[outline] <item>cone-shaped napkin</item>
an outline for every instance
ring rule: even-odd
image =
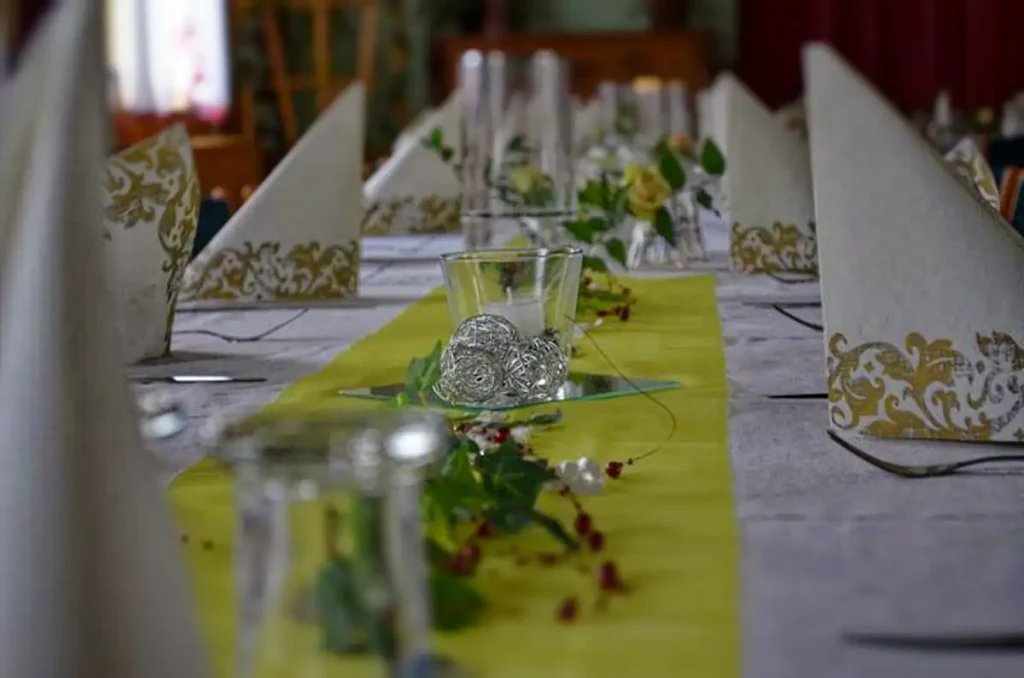
[[[828,47],[814,44],[804,52],[805,81],[808,85],[810,138],[818,228],[831,421],[834,428],[876,436],[986,441],[1019,441],[1024,434],[1024,392],[1018,387],[1024,354],[1024,239],[963,183],[926,141],[861,77]]]
[[[336,302],[354,296],[357,290],[362,203],[361,199],[364,120],[364,87],[359,83],[349,86],[318,119],[243,206],[186,269],[180,300],[192,307],[222,308],[274,304],[287,305]]]
[[[438,109],[427,107],[418,113],[398,135],[392,145],[392,154],[405,145],[419,139],[419,136],[427,120],[434,116]]]
[[[716,112],[724,117],[723,146],[728,168],[723,179],[723,191],[732,227],[730,233],[730,256],[733,268],[745,272],[813,272],[818,269],[813,221],[813,198],[807,145],[794,134],[732,74],[723,74],[715,84]]]
[[[973,138],[965,137],[946,153],[945,158],[953,167],[957,173],[964,181],[966,185],[994,209],[998,211],[1000,207],[1000,198],[999,189],[993,172],[986,159]]]
[[[106,134],[102,0],[61,2],[48,18],[50,25],[35,36],[47,58],[26,64],[14,77],[32,80],[32,101],[15,112],[34,116],[31,125],[18,121],[16,126],[30,135],[27,154],[0,158],[5,163],[21,161],[21,190],[5,190],[0,200],[18,202],[20,209],[8,224],[10,253],[0,286],[0,454],[0,538],[5,546],[0,561],[0,676],[80,678],[188,678],[204,676],[203,654],[175,533],[140,438],[137,416],[123,375],[116,324],[106,285],[99,233],[103,225],[102,192]]]
[[[120,153],[108,161],[104,180],[106,225],[103,233],[120,300],[120,325],[123,336],[124,359],[129,363],[169,354],[175,308],[183,274],[192,252],[201,197],[198,179],[186,129],[179,124]]]
[[[457,149],[459,102],[457,95],[453,95],[446,104],[422,124],[416,138],[400,147],[374,174],[364,185],[363,194],[365,209],[363,220],[363,234],[370,236],[456,232],[460,230],[461,186],[455,171],[439,154],[437,150],[426,146],[435,129],[441,130],[443,145],[453,150],[452,162],[458,160]]]

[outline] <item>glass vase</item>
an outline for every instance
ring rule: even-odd
[[[466,52],[460,64],[460,88],[463,93],[463,143],[464,155],[462,169],[464,221],[479,228],[481,220],[570,215],[574,212],[576,201],[573,173],[572,112],[566,64],[552,52],[543,51],[535,54],[527,63],[509,58],[501,52],[492,52],[485,58],[480,52]]]
[[[239,521],[235,556],[237,593],[236,677],[241,678],[280,676],[307,678],[346,674],[349,666],[371,663],[379,676],[407,676],[408,667],[429,661],[430,610],[419,502],[422,470],[449,447],[448,428],[442,419],[413,414],[336,413],[305,417],[287,417],[226,428],[218,444],[217,455],[234,466]]]

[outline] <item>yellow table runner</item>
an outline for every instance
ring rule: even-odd
[[[574,568],[513,564],[511,556],[484,556],[477,577],[489,605],[483,623],[464,632],[437,635],[437,649],[474,670],[480,678],[581,678],[658,677],[731,678],[739,674],[738,549],[727,448],[727,401],[724,357],[712,277],[630,281],[638,300],[630,322],[611,321],[593,333],[598,344],[622,372],[632,377],[678,379],[685,388],[655,394],[679,420],[676,434],[657,453],[629,468],[600,495],[584,502],[608,540],[604,556],[615,561],[629,590],[599,610],[593,577]],[[184,540],[204,631],[210,645],[218,678],[233,677],[234,592],[231,553],[235,525],[230,473],[209,461],[179,476],[169,493]],[[331,365],[291,386],[270,408],[311,408],[341,388],[401,382],[409,358],[426,354],[437,339],[451,332],[443,294],[437,291],[337,357]],[[536,434],[533,445],[538,454],[555,462],[585,456],[603,462],[642,454],[663,442],[671,427],[666,414],[646,397],[634,396],[564,405],[566,425]],[[319,676],[375,676],[367,662],[325,656]],[[573,362],[575,370],[610,374],[615,371],[583,339],[584,356]],[[559,622],[555,610],[568,595],[580,598],[579,618],[571,623]],[[551,500],[542,507],[571,521],[569,502]]]

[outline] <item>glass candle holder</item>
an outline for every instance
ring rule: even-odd
[[[575,247],[528,249],[482,250],[443,255],[441,261],[449,308],[455,331],[442,358],[442,383],[458,378],[460,388],[449,388],[441,395],[454,404],[477,406],[489,403],[503,407],[539,401],[552,396],[567,377],[583,258],[582,250]],[[462,383],[472,374],[473,383]]]
[[[216,455],[234,466],[239,522],[235,555],[238,610],[235,671],[238,678],[277,675],[305,678],[345,674],[352,661],[375,661],[381,676],[403,675],[404,668],[429,659],[430,610],[419,502],[422,470],[449,448],[449,432],[443,419],[422,415],[334,412],[302,417],[285,417],[227,426],[220,433]]]

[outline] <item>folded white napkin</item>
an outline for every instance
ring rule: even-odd
[[[108,160],[104,183],[104,205],[106,221],[103,233],[108,257],[115,275],[125,360],[130,363],[169,354],[174,314],[182,277],[192,252],[201,198],[198,179],[186,129],[179,124],[120,153]]]
[[[955,172],[888,102],[829,47],[817,45],[805,49],[804,64],[808,95],[809,125],[818,232],[831,420],[835,429],[888,437],[1015,441],[1024,431],[1024,404],[1017,386],[1024,355],[1024,239],[957,176]]]
[[[745,272],[814,272],[817,268],[816,249],[813,221],[813,198],[807,145],[795,135],[734,76],[724,73],[716,81],[713,92],[715,114],[725,121],[715,123],[721,130],[721,144],[728,164],[722,183],[725,205],[731,225],[730,238],[730,258],[734,269]]]
[[[428,107],[418,113],[402,131],[398,135],[392,145],[392,154],[407,144],[417,140],[421,129],[429,118],[438,110],[432,107]]]
[[[354,296],[357,290],[362,209],[361,199],[365,101],[364,86],[359,83],[349,86],[317,120],[240,209],[186,269],[180,301],[191,307],[219,308],[274,304],[285,305],[337,302]]]
[[[60,2],[35,38],[36,59],[24,62],[14,77],[26,98],[2,122],[4,139],[14,130],[26,135],[23,154],[2,156],[6,178],[18,175],[21,181],[4,182],[0,202],[18,204],[17,211],[4,211],[9,250],[2,273],[0,316],[0,513],[0,675],[75,678],[176,678],[206,675],[202,645],[182,564],[183,553],[139,435],[138,418],[124,377],[114,307],[109,301],[99,235],[103,222],[101,177],[106,153],[106,131],[102,0]]]
[[[458,162],[460,99],[456,92],[444,105],[422,123],[409,142],[397,148],[393,154],[363,186],[364,213],[363,234],[370,236],[456,232],[460,230],[461,184],[450,162]],[[440,130],[444,145],[453,150],[453,160],[445,162],[436,150],[426,146],[434,130]]]

